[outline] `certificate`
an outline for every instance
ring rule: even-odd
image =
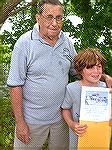
[[[111,117],[111,94],[109,92],[110,89],[109,88],[99,87],[90,87],[82,86],[81,102],[80,115],[80,120],[92,121],[97,122],[105,121],[109,121],[109,120]]]

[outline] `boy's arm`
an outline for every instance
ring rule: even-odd
[[[86,124],[82,125],[80,125],[80,123],[76,121],[75,122],[72,118],[71,110],[69,109],[62,109],[62,113],[63,117],[68,125],[70,129],[71,128],[75,134],[79,136],[80,135],[81,135],[86,132],[87,125]]]
[[[74,123],[73,119],[72,118],[71,110],[69,109],[62,109],[62,113],[63,117],[67,124],[68,124],[69,128],[72,128]]]

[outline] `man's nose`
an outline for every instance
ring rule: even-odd
[[[53,18],[52,23],[53,26],[56,26],[57,25],[57,21],[56,18]]]

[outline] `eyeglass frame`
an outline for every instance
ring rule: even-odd
[[[61,23],[63,20],[63,16],[60,15],[60,16],[53,17],[52,15],[45,16],[41,14],[41,15],[46,21],[50,23],[51,22],[55,19],[57,23]],[[60,17],[58,21],[57,18],[59,17]]]

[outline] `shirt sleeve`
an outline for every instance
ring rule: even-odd
[[[26,79],[27,65],[26,48],[27,50],[26,44],[24,42],[23,38],[20,38],[16,43],[13,50],[12,55],[10,67],[9,73],[7,81],[7,85],[10,86],[15,86],[24,85],[25,79]]]
[[[74,58],[77,54],[77,53],[72,43],[70,41],[71,53],[70,53],[72,60],[71,58],[71,62],[70,73],[73,77],[73,75],[77,75],[76,71],[75,71],[73,62]]]
[[[69,90],[68,86],[67,85],[66,90],[65,97],[63,103],[61,107],[64,109],[70,109],[71,108],[73,104],[72,97]],[[68,83],[68,85],[69,85],[69,84]]]

